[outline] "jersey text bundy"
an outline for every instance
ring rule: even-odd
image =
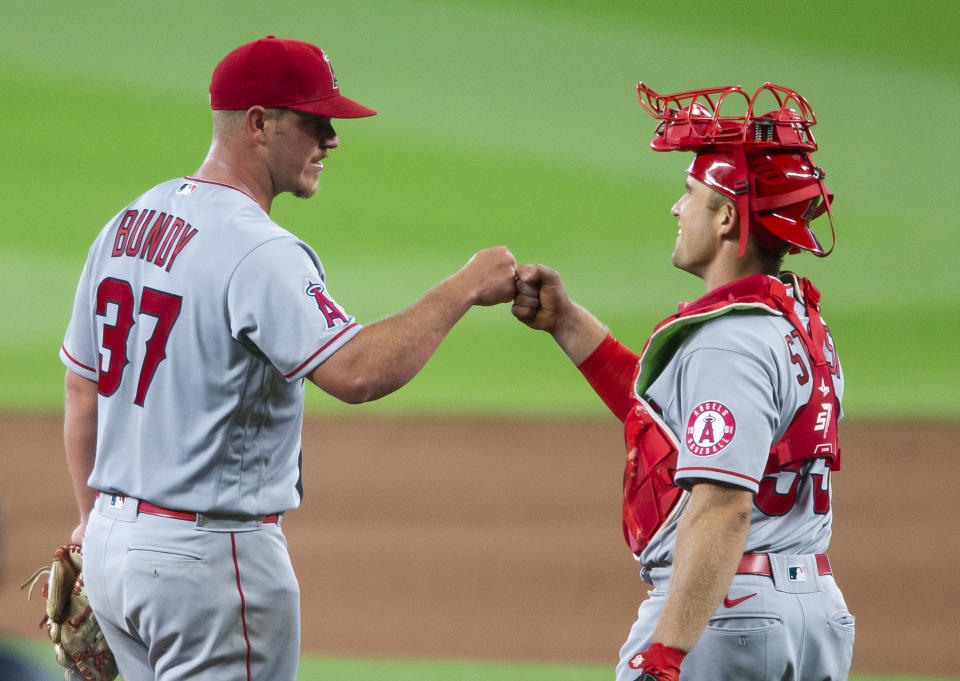
[[[111,254],[112,257],[133,257],[145,260],[169,272],[179,254],[197,233],[197,229],[180,217],[153,209],[127,209],[118,225]]]

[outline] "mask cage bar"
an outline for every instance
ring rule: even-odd
[[[687,126],[695,146],[743,145],[753,148],[784,148],[814,151],[818,146],[809,128],[816,123],[816,118],[808,102],[794,90],[766,82],[750,96],[739,86],[706,88],[665,95],[657,93],[641,81],[637,85],[638,100],[643,108],[654,118],[660,121],[656,133],[665,137],[667,127],[675,125]],[[725,99],[732,94],[742,95],[747,111],[742,115],[720,115]],[[771,92],[777,103],[777,109],[759,116],[753,112],[758,98],[764,92]],[[772,122],[775,131],[763,132],[764,127],[769,128]]]

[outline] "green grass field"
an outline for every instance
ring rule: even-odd
[[[725,3],[723,13],[702,0],[660,10],[635,2],[354,2],[302,3],[279,0],[266,21],[255,3],[18,3],[7,7],[0,31],[0,86],[11,102],[1,131],[4,228],[0,232],[0,299],[7,322],[0,329],[0,407],[59,409],[62,369],[56,356],[87,247],[98,229],[126,202],[159,180],[194,171],[204,156],[210,131],[205,92],[213,64],[235,44],[270,33],[315,40],[332,54],[344,92],[380,110],[377,118],[340,123],[341,148],[330,158],[320,194],[308,203],[285,196],[275,204],[274,218],[314,245],[326,264],[333,293],[361,320],[372,320],[404,307],[483,246],[506,243],[521,261],[540,261],[560,269],[570,291],[635,348],[677,301],[701,295],[700,283],[668,265],[676,226],[668,211],[679,190],[688,154],[654,154],[647,149],[654,125],[635,101],[634,83],[641,78],[662,91],[737,82],[751,89],[766,79],[795,87],[811,101],[820,120],[818,158],[837,197],[838,250],[825,262],[803,255],[787,262],[819,283],[849,378],[845,406],[849,416],[955,417],[959,414],[958,367],[960,276],[952,262],[958,241],[952,220],[960,207],[947,167],[960,147],[952,115],[960,103],[953,36],[960,25],[954,3],[818,2],[756,14],[748,3]],[[550,340],[516,324],[505,307],[471,312],[425,371],[405,390],[363,410],[599,414],[603,409]],[[309,410],[334,411],[345,407],[312,393]]]
[[[274,219],[315,246],[326,266],[331,292],[362,322],[403,308],[481,247],[506,243],[521,261],[540,261],[560,270],[572,295],[602,318],[622,340],[639,349],[653,324],[673,310],[676,302],[701,296],[701,284],[668,264],[677,226],[667,212],[681,189],[689,156],[648,151],[654,125],[635,101],[634,86],[640,78],[662,91],[738,83],[751,90],[766,79],[796,88],[810,100],[819,118],[817,159],[836,195],[838,249],[827,261],[796,255],[787,264],[814,279],[824,292],[824,310],[839,344],[847,376],[846,413],[852,417],[959,418],[960,273],[954,264],[960,208],[953,169],[960,142],[954,114],[960,107],[957,5],[946,0],[811,2],[760,8],[754,3],[692,1],[667,5],[621,0],[602,3],[540,0],[272,2],[267,9],[255,2],[56,2],[6,3],[0,25],[0,87],[7,103],[0,134],[3,219],[0,240],[0,410],[60,409],[63,371],[57,355],[86,249],[101,226],[127,202],[156,182],[196,170],[210,142],[206,90],[213,65],[234,45],[271,33],[318,42],[331,55],[343,92],[381,112],[376,118],[340,123],[341,146],[328,161],[318,196],[306,203],[287,196],[274,203]],[[404,391],[353,411],[600,415],[603,408],[549,338],[516,324],[505,307],[471,311],[422,373]],[[319,660],[305,659],[301,678],[609,679],[610,669],[429,662]],[[335,413],[346,407],[309,391],[308,410]]]
[[[410,659],[401,660],[332,658],[319,656],[306,656],[302,659],[297,681],[368,681],[372,679],[389,679],[393,681],[449,681],[453,679],[460,681],[608,681],[612,676],[611,668],[605,665],[507,664],[476,661],[434,661]],[[48,645],[41,641],[8,640],[0,639],[0,648],[14,652],[56,675],[60,669],[52,659]],[[850,681],[949,681],[929,677],[871,676],[855,676]]]

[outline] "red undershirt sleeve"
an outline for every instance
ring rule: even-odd
[[[591,386],[617,418],[623,422],[636,402],[634,385],[638,372],[639,356],[608,334],[594,352],[577,367]]]

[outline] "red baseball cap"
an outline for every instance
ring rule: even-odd
[[[213,110],[244,110],[257,105],[267,108],[285,108],[333,118],[356,118],[376,115],[375,111],[343,96],[339,92],[338,81],[328,58],[318,46],[302,41],[277,38],[272,35],[240,46],[223,58],[214,70],[210,87],[210,102]]]

